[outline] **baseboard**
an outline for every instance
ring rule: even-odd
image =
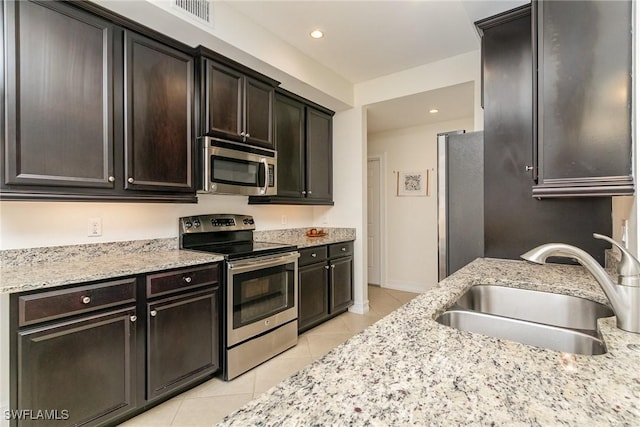
[[[417,293],[423,293],[436,285],[430,285],[426,283],[415,282],[395,281],[390,280],[381,288],[384,288],[402,291]]]
[[[369,302],[368,300],[363,303],[355,303],[351,306],[349,307],[348,311],[351,312],[358,314],[365,314],[370,311],[369,310]]]

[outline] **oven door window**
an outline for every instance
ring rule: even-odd
[[[211,182],[217,183],[257,187],[262,187],[264,184],[264,167],[261,163],[224,157],[215,156],[211,156],[211,173],[210,171]]]
[[[271,316],[288,309],[294,307],[294,288],[295,284],[294,275],[294,263],[260,269],[233,275],[233,329],[237,329],[252,323]]]

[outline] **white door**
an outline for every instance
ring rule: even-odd
[[[381,163],[379,158],[368,159],[367,170],[367,192],[368,234],[367,238],[368,268],[368,283],[371,284],[381,285],[381,216],[380,212],[381,204],[381,190],[380,185]]]

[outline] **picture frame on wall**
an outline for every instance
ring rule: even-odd
[[[421,171],[402,172],[398,172],[397,177],[397,196],[427,196],[429,187],[429,170],[419,170]]]

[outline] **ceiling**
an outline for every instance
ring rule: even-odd
[[[521,0],[486,1],[482,0],[354,0],[241,1],[232,0],[227,3],[237,11],[313,59],[355,84],[460,54],[480,49],[479,37],[472,22],[529,2]],[[448,109],[469,110],[473,104],[473,90],[452,87],[448,97],[445,89],[391,101],[394,108],[377,105],[369,110],[370,132],[373,127],[378,131],[415,125],[437,120],[457,114],[449,111],[449,116],[445,114]],[[420,123],[415,113],[443,101],[447,99],[447,108],[441,107],[438,115],[423,114]],[[308,34],[315,29],[321,29],[326,35],[321,39],[312,39]]]

